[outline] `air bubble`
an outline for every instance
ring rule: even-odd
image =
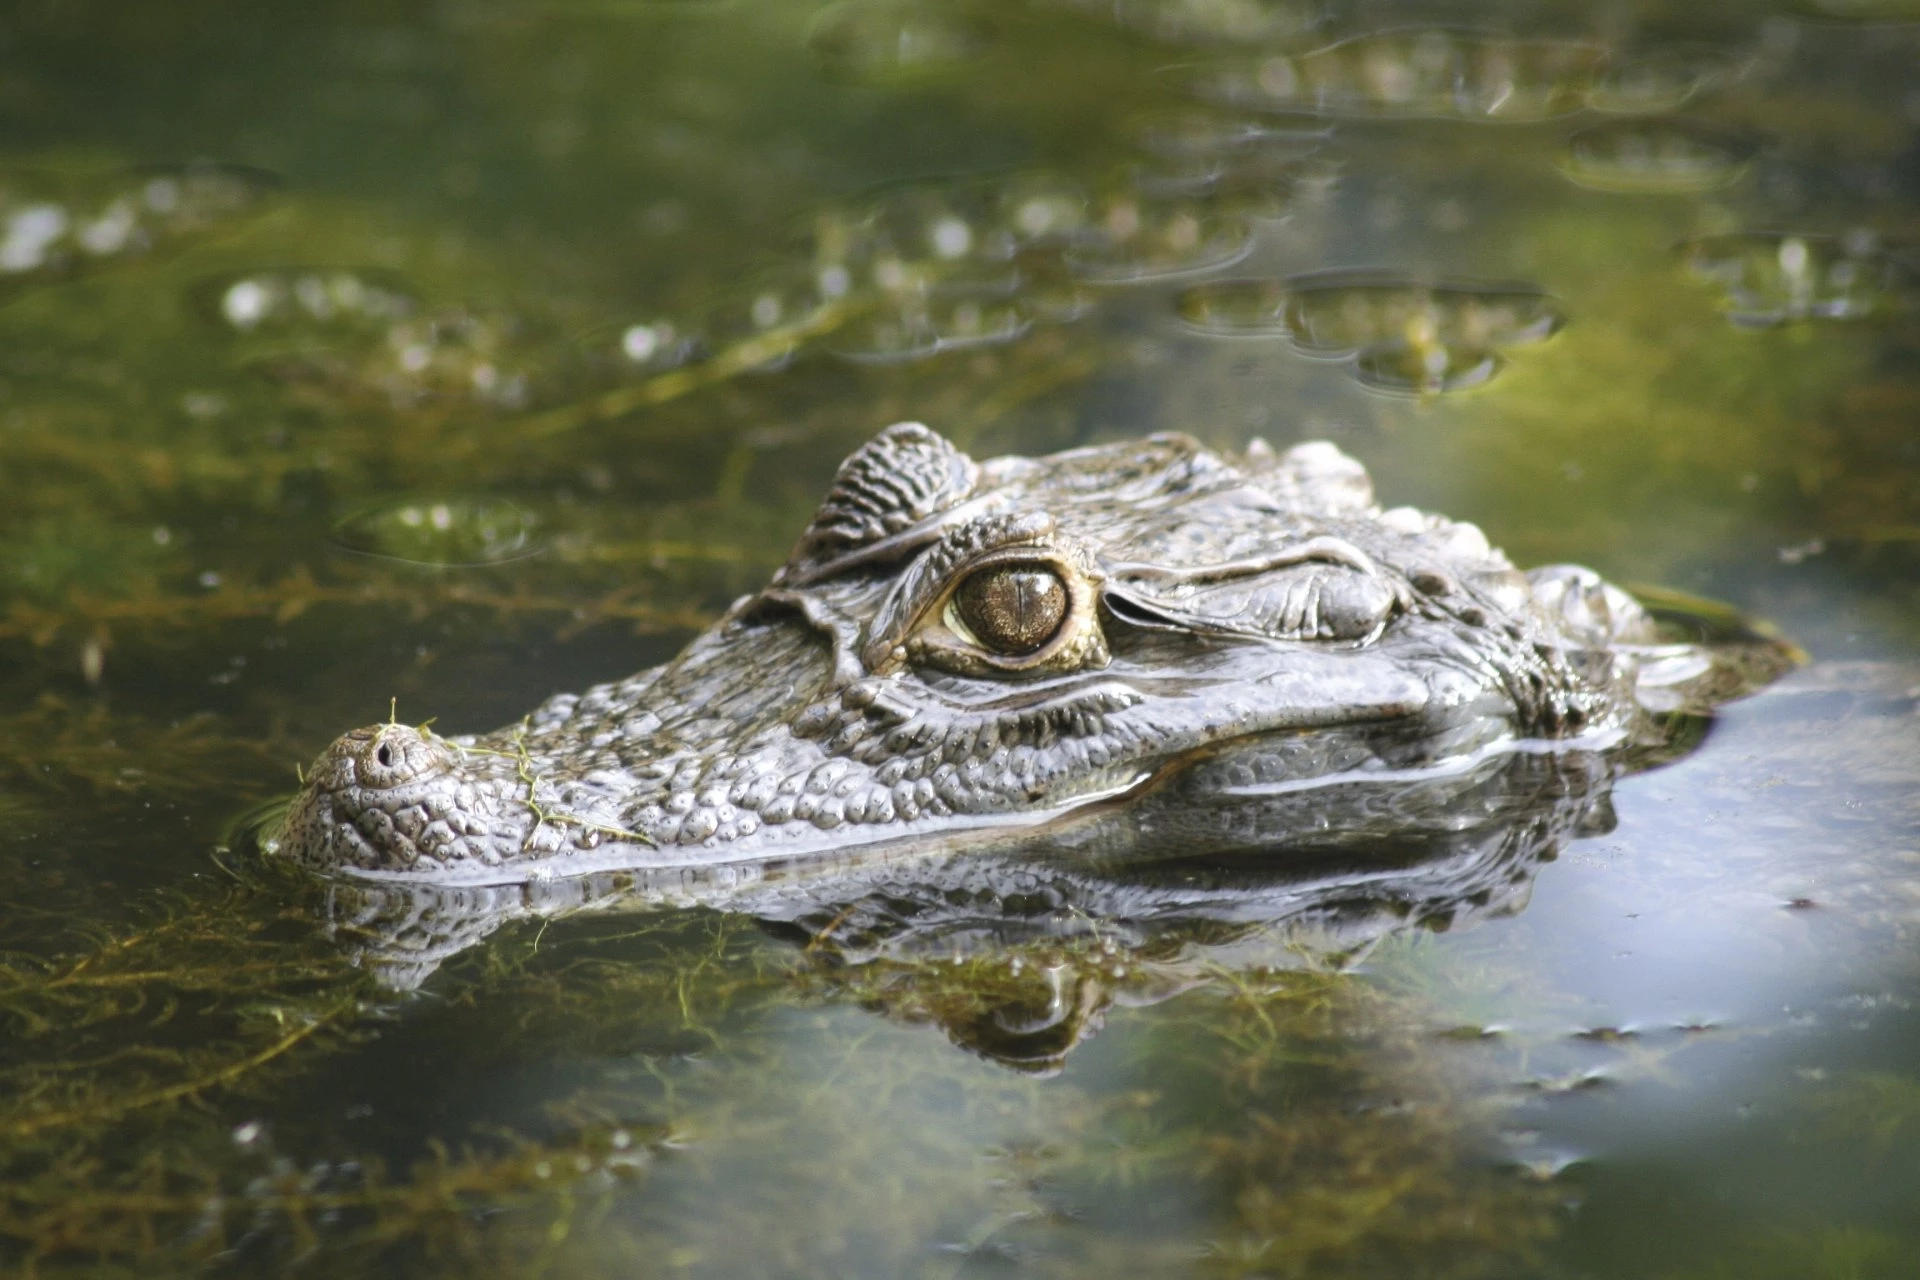
[[[1356,354],[1352,367],[1355,379],[1367,388],[1392,394],[1422,396],[1459,391],[1487,384],[1506,363],[1496,352],[1396,339],[1366,347]]]
[[[1178,315],[1187,326],[1202,333],[1225,336],[1281,336],[1288,333],[1286,310],[1288,293],[1283,282],[1269,279],[1243,279],[1208,283],[1188,288],[1179,295],[1176,304]]]
[[[1074,278],[1090,284],[1119,285],[1150,283],[1223,269],[1245,258],[1254,245],[1253,225],[1244,216],[1216,213],[1203,201],[1153,201],[1137,196],[1122,195],[1110,199],[1093,222],[1090,237],[1066,250],[1065,261]]]
[[[343,332],[375,333],[412,314],[419,304],[412,288],[396,274],[376,269],[343,267],[270,267],[206,278],[191,288],[188,295],[198,311],[217,324],[243,334],[266,332],[320,336]]]
[[[1685,261],[1695,275],[1718,284],[1723,291],[1722,306],[1730,321],[1743,327],[1764,327],[1797,320],[1853,320],[1911,313],[1920,299],[1920,283],[1913,266],[1901,257],[1876,248],[1870,238],[1776,232],[1748,232],[1696,237],[1681,246]]]
[[[1418,117],[1502,121],[1539,121],[1579,111],[1605,64],[1606,50],[1588,43],[1499,36],[1440,28],[1415,28],[1360,36],[1296,56],[1271,54],[1212,62],[1190,72],[1191,87],[1202,97],[1242,108],[1356,117]]]
[[[1585,187],[1610,192],[1659,194],[1703,192],[1730,185],[1746,173],[1759,145],[1750,135],[1691,120],[1675,118],[1650,118],[1608,122],[1574,134],[1561,168],[1573,182]]]
[[[1444,279],[1429,281],[1397,272],[1364,270],[1311,273],[1288,278],[1287,328],[1294,343],[1303,353],[1339,358],[1393,339],[1425,334],[1433,341],[1464,348],[1504,348],[1533,344],[1548,338],[1564,325],[1564,316],[1551,296],[1532,286],[1515,283]]]

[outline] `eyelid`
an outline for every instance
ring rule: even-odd
[[[1104,579],[1090,555],[1072,541],[1059,535],[1052,517],[1044,513],[989,516],[955,529],[908,567],[876,613],[861,654],[866,668],[877,674],[889,673],[905,663],[915,642],[941,649],[953,662],[992,671],[1020,671],[1042,667],[1076,643],[1104,665],[1106,652],[1103,638],[1098,636],[1097,599]],[[951,632],[942,619],[957,585],[980,570],[1011,563],[1044,567],[1059,576],[1069,595],[1067,616],[1056,638],[1031,654],[1014,659],[991,653],[970,636]],[[955,647],[937,645],[930,632],[951,634]],[[1090,626],[1094,634],[1090,644],[1086,633]]]

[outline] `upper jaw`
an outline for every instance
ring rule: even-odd
[[[579,768],[539,731],[453,740],[398,724],[370,726],[344,736],[317,762],[312,778],[288,815],[282,845],[311,865],[360,877],[444,883],[500,884],[605,870],[742,861],[804,853],[816,844],[837,847],[1021,819],[1033,822],[1131,786],[1199,747],[1268,733],[1393,725],[1395,741],[1417,738],[1423,724],[1465,717],[1473,696],[1467,673],[1409,652],[1405,634],[1360,649],[1220,637],[1186,639],[1119,626],[1126,644],[1105,669],[1023,682],[936,676],[869,677],[829,694],[819,726],[788,718],[817,745],[791,767],[806,771],[842,754],[833,744],[842,727],[877,716],[937,726],[949,743],[967,734],[991,743],[1001,721],[1040,710],[1080,711],[1097,729],[1060,728],[1061,743],[1084,731],[1104,735],[1100,770],[1076,776],[1071,753],[1062,749],[1047,766],[1041,791],[1000,815],[961,808],[916,822],[881,822],[777,839],[686,840],[665,805],[675,755],[624,769],[614,791],[573,775]],[[734,739],[681,753],[688,762],[715,760],[741,745]],[[878,757],[860,766],[878,773]]]

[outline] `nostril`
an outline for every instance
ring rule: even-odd
[[[360,783],[379,788],[387,788],[413,783],[444,768],[447,762],[443,752],[418,731],[406,726],[388,724],[370,727],[353,735],[352,749],[355,756],[354,775]]]

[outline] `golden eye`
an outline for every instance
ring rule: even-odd
[[[979,570],[965,579],[955,591],[951,601],[954,615],[984,648],[1005,656],[1020,656],[1037,652],[1059,632],[1067,617],[1069,597],[1065,581],[1050,568],[1016,564],[993,566]]]

